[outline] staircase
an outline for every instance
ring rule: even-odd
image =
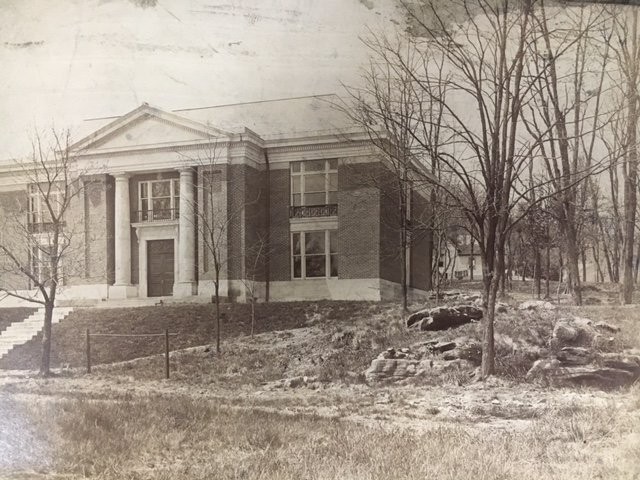
[[[41,308],[24,320],[12,323],[4,331],[0,333],[0,359],[15,347],[26,343],[36,336],[44,327],[44,321],[45,309]],[[58,323],[74,309],[70,307],[55,307],[53,313],[52,320],[52,324]]]

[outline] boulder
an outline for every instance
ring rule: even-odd
[[[640,377],[640,356],[628,353],[601,353],[598,358],[598,363],[606,367],[629,371],[636,376],[636,378]]]
[[[610,324],[603,321],[602,321],[595,323],[595,325],[594,325],[596,329],[608,332],[616,333],[620,331],[620,327],[615,326]]]
[[[407,327],[419,326],[419,322],[430,315],[430,309],[423,309],[412,314],[408,316],[406,323]]]
[[[595,356],[594,353],[586,348],[580,347],[563,347],[556,357],[564,365],[570,366],[579,365],[586,365],[593,361]]]
[[[482,309],[472,305],[461,305],[453,307],[437,307],[431,310],[428,317],[422,319],[420,329],[424,331],[431,331],[444,330],[466,324],[481,319],[483,315]]]
[[[384,359],[378,358],[373,360],[370,366],[365,372],[365,380],[369,383],[384,381],[396,381],[415,376],[417,370],[417,366],[420,362],[418,360],[396,359]]]
[[[527,374],[528,380],[542,379],[556,386],[586,386],[604,389],[610,389],[632,384],[640,377],[640,356],[627,353],[610,353],[598,354],[585,348],[575,347],[565,347],[558,353],[557,358],[547,358],[536,361]]]
[[[540,300],[528,300],[518,305],[518,309],[522,311],[527,310],[555,310],[556,306],[548,301]]]
[[[560,321],[554,326],[553,334],[553,338],[557,339],[561,343],[569,343],[573,342],[578,339],[579,334],[578,330],[568,322]]]
[[[551,342],[552,346],[560,347],[563,346],[592,345],[595,338],[599,335],[590,319],[579,317],[570,317],[568,318],[562,318],[557,321],[554,327]]]
[[[442,358],[447,361],[460,360],[464,360],[478,366],[481,362],[482,354],[482,349],[480,343],[472,342],[473,343],[463,344],[458,346],[454,349],[443,353]]]

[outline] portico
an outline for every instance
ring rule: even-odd
[[[184,166],[178,169],[180,179],[166,178],[143,180],[145,172],[123,172],[113,173],[115,189],[114,230],[115,282],[109,292],[109,298],[125,298],[169,295],[188,296],[197,295],[196,250],[195,179],[195,167]],[[162,240],[172,242],[170,256],[165,250],[161,256],[149,247],[151,241],[156,249]],[[152,288],[155,275],[162,275],[162,280],[158,277],[157,282],[166,283],[168,277],[172,279],[172,285]],[[132,248],[136,248],[137,261],[132,263]],[[132,282],[132,271],[137,273],[137,282]],[[162,176],[162,172],[157,172],[156,176]],[[168,262],[172,264],[161,265]]]

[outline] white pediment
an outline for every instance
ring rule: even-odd
[[[145,116],[129,124],[90,145],[89,148],[96,148],[103,149],[135,147],[181,143],[204,140],[213,137],[204,132],[193,129],[186,128],[180,125],[152,116]]]
[[[72,150],[87,152],[92,151],[123,151],[129,149],[139,149],[184,145],[191,143],[199,143],[222,137],[228,136],[228,133],[165,111],[144,104],[140,107],[121,117],[115,119],[93,133],[71,146]]]

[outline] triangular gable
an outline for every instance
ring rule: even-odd
[[[157,108],[152,107],[145,103],[139,107],[123,116],[116,119],[72,145],[70,149],[74,151],[103,150],[123,150],[148,146],[157,146],[198,142],[208,139],[231,136],[230,132],[223,131]]]

